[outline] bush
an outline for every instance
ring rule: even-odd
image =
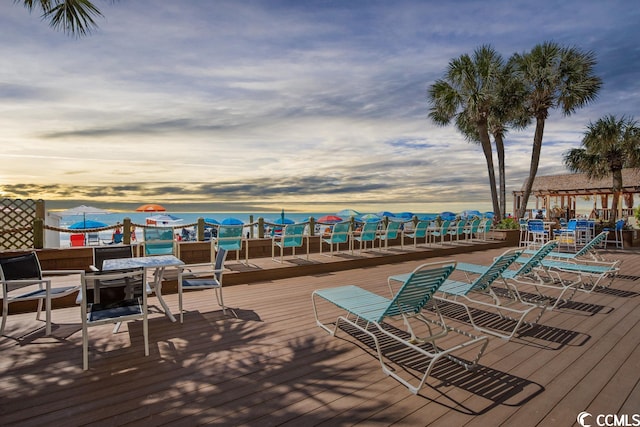
[[[520,228],[519,222],[516,219],[512,218],[505,218],[500,221],[500,222],[496,224],[495,229],[510,230],[516,230]]]

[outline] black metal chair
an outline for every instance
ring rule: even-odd
[[[44,300],[46,308],[46,335],[51,334],[51,300],[69,295],[79,290],[81,286],[82,276],[86,273],[82,270],[42,271],[36,252],[8,257],[0,259],[0,281],[2,288],[3,307],[2,312],[2,323],[0,327],[0,334],[3,334],[7,319],[9,304],[14,302],[23,301],[38,300],[36,319],[39,320]],[[72,285],[52,286],[51,276],[71,276]]]
[[[88,344],[89,340],[88,331],[89,327],[112,323],[118,325],[124,321],[141,319],[143,323],[143,331],[145,356],[149,356],[147,294],[145,290],[145,280],[143,280],[143,268],[138,268],[125,271],[94,272],[86,274],[82,283],[82,295],[88,295],[89,288],[94,290],[94,300],[90,302],[90,298],[84,298],[80,301],[81,307],[83,343],[83,369],[88,370]],[[120,287],[123,283],[126,288],[133,292],[124,292],[120,298],[111,298],[108,302],[102,299],[98,300],[102,295],[101,291],[105,288],[116,286]]]

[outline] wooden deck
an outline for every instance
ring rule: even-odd
[[[154,305],[150,319],[150,357],[144,357],[141,322],[131,322],[114,335],[110,326],[90,329],[90,371],[83,372],[79,307],[55,309],[53,335],[45,338],[32,313],[10,315],[5,336],[0,338],[0,424],[5,425],[186,425],[208,424],[229,425],[405,425],[409,426],[574,425],[579,411],[595,414],[632,414],[640,412],[640,251],[609,251],[608,257],[624,259],[621,275],[609,289],[576,296],[571,306],[545,314],[538,325],[529,328],[511,342],[492,337],[478,369],[468,372],[446,361],[438,365],[419,395],[413,395],[397,381],[384,375],[369,342],[352,333],[332,337],[315,325],[310,296],[314,289],[352,283],[381,294],[387,294],[387,276],[410,271],[425,260],[412,260],[225,287],[225,303],[234,309],[224,317],[210,291],[196,291],[185,296],[185,324],[171,323]],[[435,258],[487,264],[505,249],[493,247],[482,251]],[[395,367],[411,373],[418,361],[395,361]],[[166,299],[172,309],[177,312],[177,295],[169,294]],[[260,261],[263,269],[279,267],[269,259]],[[471,332],[467,324],[450,319],[451,324]],[[313,253],[312,260],[320,264],[330,259]]]

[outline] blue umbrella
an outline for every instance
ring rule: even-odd
[[[494,218],[494,212],[485,212],[484,215],[486,218],[490,218],[490,219]]]
[[[220,225],[220,222],[215,219],[211,218],[205,218],[204,221],[205,223],[213,225]]]
[[[476,210],[465,210],[460,213],[461,217],[468,218],[476,216],[481,217],[482,215],[482,213]]]
[[[414,214],[411,212],[401,212],[396,215],[396,217],[404,219],[409,219],[413,218]]]
[[[296,222],[288,218],[281,217],[272,222],[275,224],[284,225],[289,224],[293,224]]]
[[[220,224],[225,225],[244,225],[244,222],[236,218],[228,217],[230,218],[224,218],[220,223]]]
[[[106,227],[109,226],[105,223],[88,219],[86,220],[80,221],[75,223],[68,227],[69,229],[76,230],[90,229]]]
[[[394,217],[396,216],[392,213],[388,211],[380,211],[382,212],[378,212],[376,215],[381,218],[386,216],[387,217]]]
[[[452,212],[446,211],[440,213],[440,217],[444,220],[453,220],[456,218],[456,214]]]
[[[438,214],[432,213],[428,213],[419,218],[420,220],[425,221],[429,221],[434,220],[437,218]]]
[[[373,214],[364,214],[366,215],[362,215],[359,220],[363,222],[372,222],[379,221],[380,219],[377,215]]]
[[[336,213],[336,216],[341,217],[349,217],[353,216],[355,217],[361,215],[361,213],[353,209],[344,209]]]

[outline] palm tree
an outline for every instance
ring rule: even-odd
[[[31,12],[38,7],[42,12],[42,18],[49,20],[50,26],[57,30],[62,30],[65,34],[77,36],[83,36],[87,35],[94,29],[98,27],[93,17],[103,17],[99,9],[89,0],[22,0],[24,6]],[[14,0],[14,4],[20,2],[20,0]]]
[[[472,57],[466,54],[450,61],[447,71],[443,79],[437,80],[428,90],[428,100],[431,105],[429,116],[436,124],[445,126],[455,119],[456,127],[469,139],[479,141],[487,164],[493,208],[496,218],[502,217],[498,199],[491,141],[489,135],[488,121],[492,108],[498,102],[496,88],[504,63],[502,58],[491,46],[485,45],[475,50]]]
[[[612,175],[613,183],[612,187],[613,193],[610,222],[614,223],[617,218],[618,205],[623,185],[622,170],[626,168],[640,168],[640,129],[636,121],[631,118],[617,118],[611,114],[593,123],[589,123],[582,141],[583,148],[575,148],[566,152],[564,156],[564,164],[573,172],[583,172],[590,178],[603,178]]]
[[[514,70],[515,78],[525,85],[526,93],[522,106],[527,115],[536,121],[529,175],[525,185],[522,203],[517,214],[519,218],[523,217],[538,168],[542,144],[545,123],[551,109],[560,108],[566,117],[595,99],[602,84],[601,79],[593,74],[593,70],[596,63],[594,52],[583,52],[577,48],[562,47],[556,43],[546,42],[534,47],[529,53],[521,54],[514,54],[509,61]]]

